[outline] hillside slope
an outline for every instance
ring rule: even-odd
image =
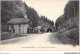
[[[35,11],[37,10],[33,10],[35,9],[30,7],[24,2],[22,2],[22,0],[18,1],[1,1],[1,31],[5,31],[4,32],[8,31],[8,27],[7,22],[12,19],[15,18],[23,18],[27,17],[31,23],[32,24],[30,24],[32,28],[37,27],[39,25],[38,21],[40,17],[39,16],[37,12]],[[49,21],[47,21],[47,23],[51,22]],[[49,20],[48,18],[47,20]],[[53,23],[54,23],[54,22],[53,21]],[[50,24],[48,24],[48,25],[49,25]]]
[[[58,34],[57,32],[57,37],[61,42],[62,40],[64,44],[68,44],[79,45],[79,1],[69,1],[68,4],[67,3],[64,9],[64,14],[60,17],[58,18],[55,25],[58,32],[58,28],[60,28],[60,32]]]

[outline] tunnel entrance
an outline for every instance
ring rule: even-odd
[[[47,32],[52,32],[52,30],[53,29],[49,28],[48,27]]]

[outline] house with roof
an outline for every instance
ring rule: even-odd
[[[39,26],[43,26],[41,28],[41,32],[46,32],[50,31],[53,32],[54,28],[55,27],[50,24],[51,23],[46,22],[40,18],[38,21]]]
[[[14,18],[16,19],[11,19],[11,20],[7,22],[9,26],[9,31],[13,33],[23,33],[21,34],[29,32],[29,27],[30,29],[29,23],[29,19],[27,18]]]
[[[38,26],[34,28],[34,33],[41,33],[41,30],[42,26]]]

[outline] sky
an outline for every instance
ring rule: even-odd
[[[67,4],[69,0],[23,0],[23,2],[24,2],[30,7],[34,8],[37,12],[39,15],[39,16],[43,15],[41,16],[45,16],[49,19],[54,21],[55,22],[57,18],[61,16],[61,14],[62,16],[64,12],[64,8],[66,4]]]

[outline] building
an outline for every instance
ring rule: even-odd
[[[45,21],[40,18],[38,21],[39,26],[42,26],[41,31],[43,33],[48,32],[48,30],[53,32],[54,28],[55,30],[54,26],[49,23]]]
[[[34,28],[34,32],[37,33],[42,33],[41,30],[42,26],[38,26]]]
[[[11,20],[7,22],[9,26],[9,31],[13,33],[23,33],[21,34],[25,33],[28,33],[28,28],[30,28],[29,23],[29,19],[27,18],[14,18],[16,19],[11,19]]]

